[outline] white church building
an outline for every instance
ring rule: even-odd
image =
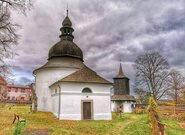
[[[61,29],[60,41],[53,46],[49,49],[48,62],[44,65],[34,71],[35,78],[36,82],[37,108],[38,111],[43,111],[52,112],[55,116],[61,120],[84,120],[88,119],[97,120],[112,120],[111,111],[111,95],[110,90],[113,84],[100,76],[95,72],[86,66],[83,62],[83,53],[81,50],[73,41],[74,36],[72,34],[73,31],[72,24],[67,14],[62,24],[63,25]]]

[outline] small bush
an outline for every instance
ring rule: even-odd
[[[25,125],[25,122],[18,122],[15,128],[13,135],[22,135]]]

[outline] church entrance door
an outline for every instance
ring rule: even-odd
[[[83,120],[88,120],[92,119],[92,101],[82,101],[82,112]]]

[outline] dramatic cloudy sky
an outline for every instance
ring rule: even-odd
[[[147,51],[153,51],[151,50],[159,51],[163,56],[167,58],[171,67],[185,72],[185,0],[68,0],[69,6],[69,16],[73,24],[75,40],[73,41],[83,50],[84,56],[85,64],[109,80],[117,74],[119,63],[119,59],[121,59],[125,74],[133,81],[134,79],[134,71],[132,66],[137,56]],[[15,51],[20,54],[13,59],[8,61],[8,62],[17,67],[13,68],[14,77],[13,75],[14,83],[25,84],[35,80],[32,74],[33,70],[41,66],[47,62],[48,50],[58,41],[60,32],[59,29],[66,14],[66,7],[67,3],[66,0],[36,0],[35,4],[31,11],[27,11],[27,17],[17,13],[13,13],[13,21],[14,21],[22,25],[22,29],[19,31],[21,38],[18,46],[15,47]]]

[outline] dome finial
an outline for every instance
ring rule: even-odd
[[[68,15],[68,1],[67,3],[67,17]]]
[[[74,36],[72,34],[74,30],[72,27],[72,23],[69,18],[68,15],[68,2],[67,4],[67,8],[66,12],[67,10],[67,15],[63,21],[62,24],[63,26],[60,28],[61,34],[59,37],[61,38],[61,40],[65,39],[69,40],[73,40]]]

